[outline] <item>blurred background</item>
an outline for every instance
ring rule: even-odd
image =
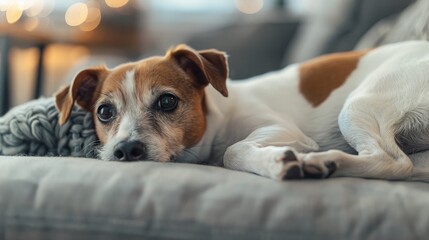
[[[168,47],[180,43],[186,43],[197,49],[216,48],[228,52],[230,64],[230,78],[241,79],[281,68],[289,64],[303,61],[321,54],[377,46],[381,44],[411,39],[428,39],[429,0],[225,0],[0,0],[0,116],[9,108],[40,96],[50,96],[62,85],[70,82],[78,71],[85,67],[104,63],[111,67],[123,62],[136,60],[155,54],[163,54]]]

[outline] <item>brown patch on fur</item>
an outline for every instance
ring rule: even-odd
[[[183,137],[183,143],[186,148],[192,147],[198,143],[202,138],[205,132],[206,128],[206,121],[205,114],[206,116],[204,101],[204,96],[205,94],[203,90],[196,93],[195,104],[189,112],[189,119],[187,119],[184,125],[185,129],[189,129]]]
[[[309,102],[315,107],[319,106],[322,103],[328,98],[332,91],[344,84],[349,76],[356,68],[361,57],[365,55],[368,51],[356,51],[354,52],[336,53],[322,56],[301,64],[299,67],[299,76],[300,80],[299,87],[300,91]]]
[[[205,50],[201,51],[197,51],[183,44],[169,50],[166,55],[167,59],[174,59],[177,64],[188,74],[193,76],[195,81],[205,85],[210,84],[225,97],[228,97],[228,91],[226,85],[226,80],[228,76],[228,67],[225,53],[214,49]]]
[[[204,86],[197,82],[192,75],[187,73],[170,58],[164,58],[154,57],[140,62],[137,66],[135,71],[136,87],[137,92],[145,92],[144,89],[152,89],[158,86],[164,86],[174,89],[174,92],[180,100],[180,104],[184,105],[176,111],[185,111],[177,114],[182,115],[179,117],[169,124],[176,125],[174,128],[181,132],[176,133],[177,136],[182,135],[182,144],[187,148],[191,147],[198,143],[204,134],[206,127],[206,122],[203,102],[204,96]]]
[[[54,94],[55,104],[57,109],[59,113],[59,124],[62,125],[69,119],[70,114],[73,107],[74,102],[70,100],[69,96],[70,86],[65,86],[60,89],[56,92]]]
[[[100,83],[102,82],[108,71],[104,66],[100,67],[95,67],[86,69],[78,73],[70,86],[64,87],[54,94],[55,101],[57,109],[59,113],[59,124],[62,125],[69,119],[73,106],[76,103],[82,108],[87,111],[91,111],[94,103],[98,97]]]

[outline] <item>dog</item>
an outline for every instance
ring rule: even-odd
[[[64,124],[68,119],[74,104],[93,114],[97,134],[102,146],[98,154],[102,160],[131,161],[147,160],[165,162],[183,162],[216,165],[235,170],[244,171],[279,180],[289,179],[338,177],[342,176],[385,179],[409,179],[416,170],[410,157],[417,154],[428,157],[429,143],[429,43],[424,41],[412,41],[383,46],[369,50],[329,54],[301,63],[291,65],[281,70],[264,74],[242,81],[229,81],[227,57],[224,52],[213,49],[198,51],[184,44],[169,49],[164,56],[157,56],[121,65],[113,69],[108,69],[104,66],[85,69],[77,75],[71,85],[63,88],[54,95],[59,115],[59,123]]]

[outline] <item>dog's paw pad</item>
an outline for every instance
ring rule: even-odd
[[[285,169],[285,173],[283,177],[283,180],[298,179],[303,178],[303,173],[301,168],[299,164],[290,164],[286,170]]]
[[[286,150],[282,158],[281,159],[282,162],[286,163],[291,162],[298,161],[298,159],[295,153],[291,150]]]
[[[328,170],[328,175],[325,177],[327,178],[329,177],[336,171],[337,167],[336,163],[333,161],[329,161],[325,162],[325,165]]]

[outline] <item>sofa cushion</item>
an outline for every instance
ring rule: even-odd
[[[108,162],[91,159],[73,158],[3,157],[0,160],[0,235],[5,239],[213,239],[424,239],[429,233],[429,207],[429,187],[428,183],[394,182],[348,178],[278,182],[251,174],[233,171],[217,167],[174,163],[139,162],[130,163]]]
[[[247,18],[241,19],[213,31],[200,33],[192,36],[185,42],[196,49],[216,48],[226,52],[228,54],[229,72],[229,77],[234,80],[247,78],[282,68],[282,60],[285,52],[298,27],[299,23],[297,18],[291,17],[283,12],[277,12],[273,11],[254,21]]]
[[[394,1],[388,0],[329,0],[312,2],[311,0],[307,0],[307,4],[311,10],[306,16],[304,24],[300,28],[294,38],[284,61],[284,65],[304,61],[323,54],[342,51],[350,51],[355,47],[359,40],[375,23],[384,18],[399,13],[415,0],[398,0]]]
[[[410,40],[429,40],[429,1],[425,0],[419,0],[405,9],[399,16],[395,16],[384,19],[379,22],[369,30],[359,42],[356,48],[357,49],[371,48],[385,44],[393,43]]]

